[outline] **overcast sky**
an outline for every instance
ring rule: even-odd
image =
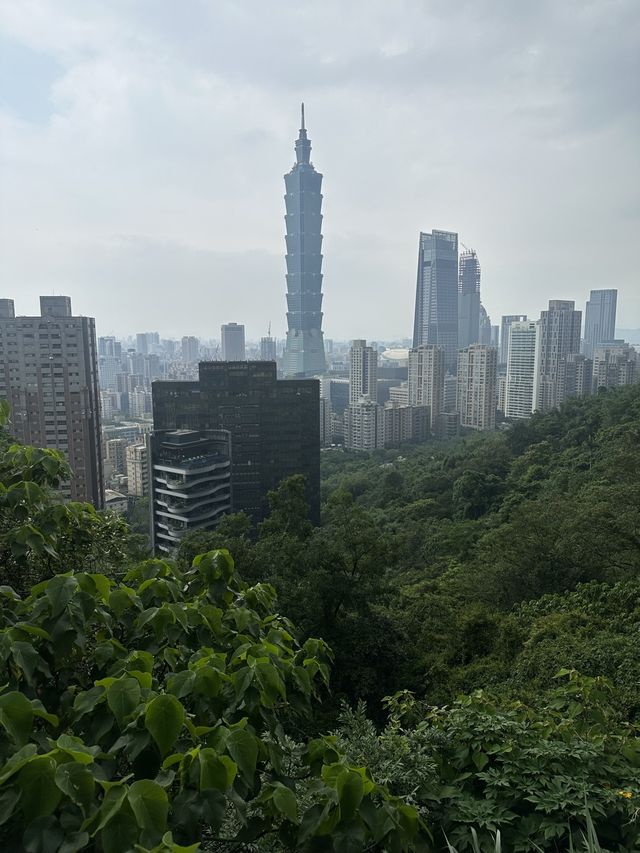
[[[618,326],[640,328],[640,0],[330,0],[4,0],[0,4],[0,296],[15,298],[18,313],[36,313],[39,293],[70,294],[75,312],[96,316],[99,334],[159,330],[162,335],[218,337],[221,322],[245,322],[249,338],[285,331],[283,174],[293,165],[300,101],[304,99],[314,165],[324,174],[324,327],[327,337],[394,339],[411,334],[419,230],[458,230],[461,242],[477,250],[482,267],[482,298],[495,324],[504,312],[537,316],[549,298],[574,299],[582,310],[590,288],[619,288]]]

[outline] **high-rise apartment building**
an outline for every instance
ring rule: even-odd
[[[311,146],[305,126],[304,109],[302,104],[301,128],[295,146],[296,162],[291,171],[285,175],[286,234],[287,332],[282,371],[286,377],[308,377],[324,373],[326,368],[322,326],[322,195],[322,174],[316,171],[310,160]]]
[[[245,336],[245,329],[243,325],[234,322],[221,325],[221,339],[222,361],[243,361],[246,359]]]
[[[583,354],[588,358],[593,359],[595,346],[615,340],[615,333],[617,302],[617,289],[604,289],[602,290],[591,290],[590,297],[586,304]]]
[[[430,428],[435,429],[436,422],[443,410],[444,404],[445,358],[445,350],[441,347],[430,345],[421,345],[410,350],[408,362],[408,379],[407,392],[409,404],[413,406],[427,406],[429,410]]]
[[[511,324],[516,322],[523,323],[527,321],[527,315],[503,315],[501,318],[499,348],[499,365],[506,365],[508,360],[509,332],[509,328]]]
[[[375,402],[366,397],[361,397],[358,401],[349,405],[344,414],[344,442],[347,449],[367,451],[383,448],[385,440],[384,429],[385,420],[383,408]]]
[[[154,430],[159,431],[185,429],[198,431],[225,430],[230,434],[231,450],[232,511],[244,511],[258,521],[268,512],[267,493],[293,474],[305,475],[307,498],[313,520],[319,520],[320,486],[320,446],[319,381],[310,379],[277,380],[276,365],[271,362],[200,362],[198,381],[157,381],[152,385]]]
[[[71,481],[61,487],[62,493],[72,499],[91,502],[98,508],[103,507],[104,491],[100,428],[101,422],[95,327],[94,318],[72,316],[70,297],[60,296],[42,296],[40,300],[41,316],[16,317],[13,300],[7,299],[0,300],[0,398],[7,399],[11,407],[10,432],[22,443],[61,450],[69,462],[72,472]]]
[[[575,302],[567,300],[550,300],[548,310],[541,312],[539,327],[536,400],[535,408],[541,411],[546,411],[559,405],[562,401],[560,395],[560,365],[570,353],[580,353],[580,341],[582,312],[575,310]]]
[[[378,352],[372,347],[367,345],[366,340],[358,339],[352,341],[349,357],[349,404],[357,403],[361,398],[366,396],[373,402],[377,402],[377,382]]]
[[[136,444],[127,446],[126,451],[126,461],[127,487],[129,495],[140,497],[144,497],[150,494],[150,485],[149,449],[146,443],[141,444]]]
[[[593,361],[582,354],[576,353],[571,353],[562,360],[559,371],[559,378],[558,401],[563,402],[572,397],[588,395],[592,393]]]
[[[477,430],[490,430],[495,428],[497,400],[497,350],[492,347],[477,344],[459,351],[457,381],[458,409],[461,426]]]
[[[182,361],[186,363],[191,364],[198,362],[199,358],[199,339],[194,336],[183,336],[181,342]]]
[[[433,230],[431,233],[420,232],[413,342],[414,348],[426,344],[444,347],[445,352],[445,369],[452,374],[456,374],[458,343],[458,234],[451,232]]]
[[[458,297],[458,347],[463,348],[479,342],[480,316],[480,294],[481,272],[480,265],[475,250],[466,250],[461,253],[459,262]]]
[[[623,341],[614,341],[608,344],[602,344],[594,347],[593,370],[593,389],[595,393],[602,388],[612,388],[630,384],[640,380],[640,357],[635,349]]]
[[[506,330],[507,338],[507,364],[504,412],[506,418],[526,419],[530,417],[535,409],[537,382],[536,360],[539,325],[533,321],[511,319],[505,327],[503,318],[503,326]]]

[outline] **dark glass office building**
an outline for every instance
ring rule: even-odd
[[[286,233],[286,245],[287,321],[288,327],[283,364],[284,376],[308,377],[324,373],[326,368],[322,326],[322,213],[322,174],[316,171],[310,160],[311,143],[307,136],[302,105],[302,119],[298,138],[295,144],[296,162],[291,171],[285,175]]]
[[[430,233],[420,233],[413,342],[414,348],[424,344],[443,347],[445,351],[445,367],[448,373],[455,375],[457,370],[458,338],[458,234],[451,232],[434,230]]]
[[[225,430],[230,434],[231,460],[231,500],[233,512],[244,511],[257,521],[265,517],[268,509],[267,493],[278,486],[281,481],[295,474],[304,474],[312,519],[318,522],[320,511],[320,444],[319,381],[310,379],[277,380],[275,362],[201,362],[199,366],[199,381],[155,381],[152,386],[154,426],[156,431],[183,429],[200,431]]]

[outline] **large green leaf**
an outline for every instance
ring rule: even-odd
[[[364,785],[362,777],[358,772],[350,771],[342,783],[339,792],[340,799],[341,821],[349,821],[354,815],[363,799]]]
[[[255,737],[244,729],[234,729],[229,735],[227,741],[227,750],[238,766],[246,781],[251,783],[255,773],[258,754],[258,742]]]
[[[279,812],[287,818],[291,823],[298,823],[297,808],[297,802],[294,792],[289,788],[280,783],[276,783],[272,799],[275,806]]]
[[[29,823],[24,833],[22,841],[24,853],[56,853],[59,849],[60,845],[64,838],[64,832],[59,822],[52,816],[42,816]]]
[[[109,821],[102,830],[100,837],[102,846],[103,853],[123,853],[132,849],[135,843],[138,839],[139,831],[136,821],[131,815],[122,811],[118,811]]]
[[[140,685],[137,679],[130,677],[124,677],[113,682],[107,689],[107,702],[117,721],[121,729],[127,717],[133,712],[140,702],[141,692]]]
[[[128,800],[139,826],[146,830],[157,832],[164,832],[166,828],[169,803],[166,791],[158,783],[146,779],[134,782],[129,789]]]
[[[52,813],[60,801],[62,794],[55,781],[56,763],[52,756],[34,756],[20,771],[17,778],[17,783],[22,793],[21,802],[21,807],[27,819],[32,820]]]
[[[167,754],[177,739],[184,723],[185,714],[183,706],[176,697],[168,694],[156,696],[147,706],[145,717],[145,726],[157,744],[163,756]]]
[[[95,781],[92,774],[85,765],[71,761],[58,765],[55,774],[55,781],[60,790],[76,803],[82,806],[86,812],[94,797],[95,787]]]
[[[33,723],[33,710],[30,702],[21,692],[14,691],[0,695],[0,722],[19,747],[25,743],[31,731]]]
[[[20,798],[21,792],[15,788],[9,788],[0,795],[0,826],[7,822],[14,812],[17,804]]]
[[[237,765],[227,756],[220,756],[211,748],[205,748],[200,751],[199,757],[200,765],[200,789],[213,788],[224,792],[234,781],[237,771]]]
[[[75,593],[78,588],[78,583],[75,578],[63,575],[57,575],[48,582],[46,588],[46,595],[49,600],[51,607],[51,616],[55,618],[59,616]]]

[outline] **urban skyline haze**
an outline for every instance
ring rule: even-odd
[[[324,175],[324,331],[329,339],[410,337],[415,293],[416,239],[420,231],[452,230],[481,257],[483,301],[495,324],[504,313],[537,316],[549,299],[573,299],[582,310],[590,289],[618,288],[618,326],[640,328],[640,290],[634,257],[640,216],[638,137],[640,7],[632,0],[528,4],[412,2],[309,6],[241,2],[178,4],[135,2],[126,6],[36,1],[0,9],[1,155],[0,250],[5,291],[17,295],[17,310],[32,313],[40,293],[67,293],[77,313],[96,317],[101,335],[155,328],[163,335],[212,337],[229,318],[245,324],[249,339],[260,339],[271,320],[273,334],[282,339],[286,325],[283,176],[293,165],[299,102],[304,99],[315,153]]]

